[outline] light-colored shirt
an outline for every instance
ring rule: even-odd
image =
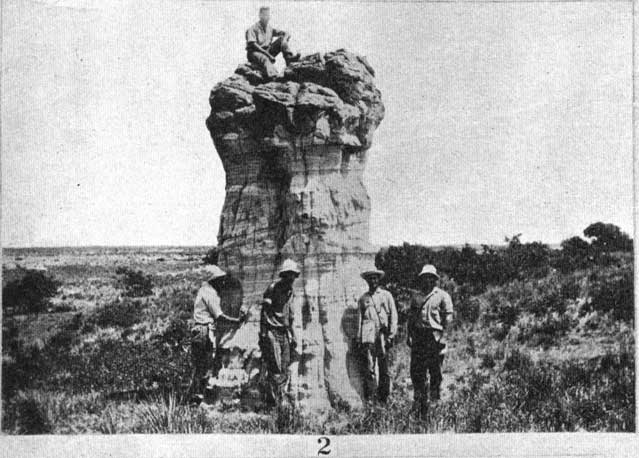
[[[295,294],[292,288],[287,287],[280,279],[269,285],[264,294],[264,301],[262,305],[260,325],[262,333],[266,331],[270,328],[281,329],[286,329],[290,331],[292,340],[301,345],[300,334],[301,319],[299,305]]]
[[[390,292],[384,289],[378,287],[372,294],[368,291],[361,296],[358,302],[359,316],[358,341],[364,343],[375,343],[382,328],[387,328],[389,332],[389,337],[394,337],[397,331],[398,316],[395,302]]]
[[[415,294],[411,299],[411,306],[409,316],[409,336],[412,330],[421,329],[431,329],[443,331],[444,327],[452,320],[453,310],[452,300],[449,294],[438,287],[434,287],[432,291],[427,295],[420,293]]]
[[[264,29],[259,21],[247,29],[246,34],[246,38],[247,50],[250,50],[250,43],[255,43],[264,48],[268,48],[270,45],[274,37],[285,35],[285,31],[271,27],[269,23]]]
[[[194,305],[194,313],[193,318],[196,323],[203,324],[214,323],[223,313],[221,307],[221,303],[220,298],[217,292],[208,282],[204,282],[200,288],[197,294]]]

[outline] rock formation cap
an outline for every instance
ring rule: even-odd
[[[207,265],[203,268],[209,275],[208,281],[209,280],[213,280],[227,275],[226,272],[216,265]]]
[[[437,272],[435,266],[430,264],[426,264],[428,265],[424,265],[422,270],[419,274],[418,277],[420,277],[424,275],[431,275],[439,279],[440,277]]]
[[[279,271],[279,273],[280,277],[283,273],[288,272],[293,272],[298,276],[299,276],[301,272],[296,262],[290,259],[286,259],[283,263]]]
[[[383,276],[384,278],[385,273],[383,270],[375,269],[371,269],[360,273],[361,277],[365,279],[372,276],[377,276],[381,279]]]

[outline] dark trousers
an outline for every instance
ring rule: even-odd
[[[277,69],[267,56],[260,52],[248,51],[247,54],[247,59],[252,63],[256,65],[261,69],[264,76],[268,78],[275,78],[278,74]],[[269,53],[275,58],[281,51],[286,60],[291,53],[289,46],[288,41],[289,36],[284,36],[282,37],[278,37],[272,42],[268,48]]]
[[[375,343],[367,343],[362,345],[364,368],[365,372],[364,376],[365,380],[364,386],[365,390],[365,396],[367,400],[373,400],[376,398],[381,402],[386,402],[390,392],[390,377],[388,363],[388,357],[386,352],[382,343],[383,336],[380,336]],[[375,370],[376,364],[378,367],[379,381],[376,383]]]
[[[444,346],[435,340],[432,331],[424,330],[421,334],[413,338],[411,353],[410,374],[413,386],[415,403],[417,409],[424,413],[428,407],[429,393],[430,395],[430,400],[439,400],[440,396],[440,390],[442,379],[442,364],[445,357],[439,353]]]
[[[191,331],[191,353],[193,370],[192,377],[190,384],[190,390],[191,394],[199,395],[203,395],[207,382],[207,373],[212,366],[212,358],[215,347],[209,336],[208,325],[195,324]]]
[[[262,354],[262,363],[261,370],[267,372],[260,375],[263,382],[264,395],[266,403],[270,405],[278,405],[281,403],[288,380],[288,371],[291,361],[290,347],[288,333],[285,329],[271,329],[261,332],[260,341],[260,347]]]

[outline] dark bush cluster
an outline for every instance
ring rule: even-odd
[[[133,342],[123,339],[99,339],[90,345],[84,345],[80,351],[71,351],[73,346],[77,344],[80,331],[70,325],[63,328],[43,347],[23,344],[18,341],[12,342],[13,350],[10,359],[3,360],[3,396],[10,397],[18,390],[31,388],[80,393],[95,390],[107,393],[122,391],[137,391],[151,389],[182,389],[187,382],[190,371],[188,355],[184,348],[175,345],[176,334],[182,335],[182,330],[169,329],[166,336],[162,334],[155,339]],[[184,342],[183,337],[178,339],[180,343]]]
[[[129,297],[141,297],[148,296],[153,294],[153,284],[151,276],[144,274],[141,270],[136,271],[125,267],[118,267],[116,270],[116,274],[123,276],[122,281],[125,291],[125,295]]]
[[[613,264],[618,261],[619,253],[628,253],[633,251],[633,240],[618,227],[612,224],[598,222],[590,225],[582,232],[588,241],[578,236],[574,236],[561,242],[561,250],[555,252],[551,261],[554,267],[564,272],[568,272],[593,266],[605,266]]]
[[[7,313],[11,312],[16,313],[40,313],[46,311],[50,304],[50,299],[57,294],[57,292],[61,285],[61,282],[41,271],[35,270],[27,270],[22,278],[10,281],[3,287],[2,296],[3,311]]]
[[[584,231],[585,236],[592,239],[592,244],[593,249],[603,252],[613,252],[617,251],[626,252],[633,250],[633,241],[627,234],[623,232],[616,225],[597,222],[587,227]]]
[[[91,330],[94,326],[105,327],[127,327],[142,321],[144,317],[143,305],[139,299],[130,299],[126,298],[121,301],[115,301],[109,304],[97,308],[93,314],[86,319],[85,326],[85,331]]]
[[[400,246],[392,246],[381,250],[376,257],[376,265],[387,273],[384,281],[414,289],[419,285],[417,276],[424,264],[433,264],[460,286],[468,287],[470,293],[480,293],[490,285],[500,285],[516,279],[539,278],[548,274],[551,249],[539,242],[521,243],[518,235],[508,240],[508,245],[504,248],[494,248],[484,245],[480,251],[468,245],[459,250],[454,248],[435,250],[419,245],[404,244]]]
[[[36,399],[23,396],[19,396],[12,400],[11,405],[11,415],[7,415],[8,412],[5,412],[5,417],[2,421],[12,423],[16,434],[48,434],[52,432],[53,428],[45,406]]]
[[[217,265],[218,263],[219,255],[219,251],[217,247],[212,247],[212,248],[208,250],[202,259],[202,262],[205,264]]]
[[[590,293],[591,300],[584,305],[583,311],[598,311],[604,313],[611,312],[614,318],[630,322],[634,320],[634,270],[632,264],[629,263],[621,266],[613,267],[602,270],[595,271],[590,275],[589,282],[591,290]]]
[[[506,239],[507,246],[497,248],[483,245],[480,250],[467,245],[460,249],[449,247],[437,250],[419,245],[403,244],[382,249],[377,253],[375,262],[377,266],[386,272],[385,282],[394,287],[417,288],[418,274],[423,265],[429,263],[434,265],[461,287],[468,288],[470,293],[477,294],[485,291],[488,286],[502,285],[515,280],[541,279],[548,274],[553,267],[563,272],[570,272],[592,266],[604,266],[613,264],[618,261],[618,253],[633,251],[632,240],[615,225],[600,223],[594,223],[584,230],[584,234],[592,239],[592,243],[576,236],[563,241],[560,250],[554,250],[541,242],[522,243],[520,239],[521,234]]]
[[[178,349],[190,343],[190,331],[186,319],[179,317],[172,317],[166,329],[161,335],[157,337],[157,340],[174,349]]]

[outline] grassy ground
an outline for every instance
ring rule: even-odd
[[[354,412],[338,408],[322,416],[305,417],[289,406],[270,412],[245,412],[233,407],[220,410],[192,407],[181,402],[181,393],[189,373],[185,320],[202,277],[196,268],[204,250],[117,251],[24,253],[5,255],[5,267],[11,267],[16,257],[49,266],[49,273],[64,283],[53,303],[65,312],[25,316],[3,316],[3,431],[14,434],[45,433],[180,433],[211,432],[332,434],[515,431],[634,431],[634,338],[632,321],[622,319],[601,300],[602,293],[619,287],[619,280],[633,265],[629,257],[616,266],[595,267],[565,274],[553,272],[540,280],[516,281],[473,295],[462,295],[450,284],[459,314],[450,337],[450,351],[444,363],[443,399],[422,420],[410,415],[412,389],[408,372],[409,350],[402,341],[392,349],[393,393],[388,405]],[[122,283],[114,271],[122,265],[151,274],[154,287],[153,296],[139,299],[124,298]],[[5,269],[4,280],[18,274],[17,268]]]

